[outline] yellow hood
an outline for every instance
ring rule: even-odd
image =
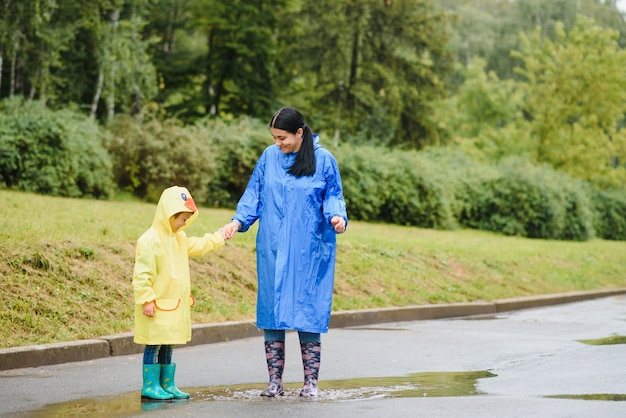
[[[190,193],[187,188],[178,186],[172,186],[163,191],[159,200],[152,225],[159,233],[164,233],[168,235],[173,232],[170,225],[169,218],[179,212],[189,212],[193,213],[184,226],[179,231],[183,230],[193,222],[198,217],[198,211],[194,201]]]

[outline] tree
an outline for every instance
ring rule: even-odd
[[[518,72],[524,78],[520,85],[527,96],[524,109],[530,121],[535,159],[539,162],[547,163],[576,177],[600,181],[614,176],[617,169],[624,177],[624,167],[620,166],[626,158],[626,131],[623,127],[626,110],[626,71],[626,50],[620,48],[617,41],[619,35],[616,31],[604,29],[598,26],[589,18],[579,17],[574,28],[568,34],[560,22],[555,27],[556,39],[552,41],[543,37],[539,28],[530,36],[522,35],[521,39],[522,49],[513,55],[523,63]]]
[[[626,46],[626,21],[622,12],[617,9],[615,2],[602,0],[513,0],[445,0],[437,3],[439,8],[456,17],[451,28],[452,38],[451,47],[458,61],[468,64],[472,57],[483,57],[487,62],[487,71],[495,71],[500,79],[516,77],[513,69],[517,64],[510,55],[510,51],[519,49],[519,33],[529,33],[539,26],[543,37],[554,39],[557,22],[561,22],[568,32],[575,24],[577,15],[583,15],[594,19],[600,26],[616,30],[620,33],[619,42],[621,46]]]
[[[286,14],[282,21],[298,21],[298,26],[286,28],[279,33],[281,50],[288,59],[281,65],[284,80],[293,80],[280,99],[296,103],[316,120],[316,127],[353,142],[364,142],[420,148],[434,141],[435,131],[429,119],[432,112],[431,102],[447,94],[446,79],[451,70],[452,60],[447,47],[446,15],[434,12],[429,0],[399,0],[391,1],[369,0],[355,0],[333,1],[325,0],[315,2],[299,2],[294,9]]]
[[[91,16],[89,27],[92,32],[94,38],[98,40],[95,50],[95,55],[97,62],[97,82],[93,89],[93,98],[91,104],[90,118],[95,118],[101,97],[104,96],[106,101],[106,120],[111,123],[118,103],[126,113],[140,113],[143,99],[155,97],[157,81],[155,69],[147,52],[151,39],[144,39],[141,34],[146,22],[143,16],[147,14],[149,3],[145,0],[102,0],[100,5]]]
[[[486,71],[486,60],[475,57],[470,65],[459,70],[464,80],[455,93],[437,104],[434,120],[446,137],[446,142],[460,148],[475,159],[493,163],[508,155],[529,156],[533,150],[529,140],[529,122],[524,118],[525,92],[513,79],[501,80],[494,71]]]
[[[273,87],[274,63],[276,59],[276,45],[274,34],[278,24],[278,12],[286,6],[287,0],[244,1],[238,0],[226,3],[218,0],[198,0],[195,4],[196,10],[210,10],[212,13],[194,13],[198,18],[208,46],[204,64],[204,74],[203,93],[205,113],[211,115],[221,114],[259,116],[266,117],[274,94]]]

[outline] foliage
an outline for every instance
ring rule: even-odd
[[[594,225],[598,236],[608,240],[615,240],[626,241],[626,196],[622,193],[615,191],[605,191],[601,190],[592,192],[593,202],[595,209]]]
[[[276,32],[279,26],[279,13],[286,5],[288,0],[272,0],[260,2],[241,1],[195,0],[180,2],[160,0],[152,12],[152,20],[146,29],[146,33],[160,40],[152,49],[161,82],[161,99],[170,112],[189,122],[193,122],[205,116],[247,116],[258,117],[266,116],[275,96],[273,80],[276,74],[275,64],[279,57],[276,47]]]
[[[111,173],[111,159],[102,143],[102,132],[99,126],[81,114],[69,110],[53,111],[46,109],[41,103],[24,101],[17,98],[0,102],[0,187],[59,196],[107,198],[111,196],[114,188]]]
[[[515,79],[514,68],[518,65],[515,58],[510,55],[510,51],[520,49],[519,33],[530,33],[537,28],[543,38],[554,40],[557,22],[561,22],[567,31],[574,27],[577,16],[585,16],[591,18],[604,28],[619,31],[619,43],[621,47],[626,46],[626,21],[622,11],[618,10],[614,2],[601,0],[554,1],[536,0],[512,1],[506,0],[444,0],[435,2],[435,6],[456,18],[450,26],[451,38],[450,47],[457,61],[465,66],[470,65],[477,57],[487,61],[487,71],[496,73],[500,79]]]
[[[474,59],[470,65],[459,71],[464,80],[457,90],[455,94],[437,104],[434,119],[443,135],[448,138],[445,142],[451,146],[471,155],[476,159],[488,162],[494,162],[508,155],[528,156],[533,150],[529,134],[528,122],[524,117],[523,108],[525,101],[525,93],[514,80],[500,80],[494,72],[485,72],[486,62],[481,59]]]
[[[481,186],[488,192],[481,194],[475,202],[474,216],[467,219],[466,225],[474,228],[501,232],[505,234],[534,238],[573,240],[583,241],[594,237],[593,220],[594,214],[589,195],[582,182],[570,178],[547,167],[534,166],[526,160],[514,157],[510,157],[502,160],[498,167],[499,175],[490,179]]]
[[[554,42],[542,38],[538,30],[530,37],[522,36],[523,50],[515,55],[523,61],[523,66],[519,71],[525,80],[521,85],[527,96],[524,109],[529,118],[534,144],[534,159],[541,163],[545,162],[576,177],[588,180],[606,177],[615,170],[620,170],[622,181],[626,178],[626,169],[615,167],[615,160],[626,160],[626,130],[618,128],[624,123],[626,111],[626,92],[623,88],[626,83],[626,50],[620,50],[616,42],[617,33],[601,28],[588,19],[580,18],[572,31],[567,34],[559,23],[556,28],[557,37]]]
[[[599,188],[621,187],[626,179],[626,131],[625,127],[626,93],[621,86],[626,85],[626,51],[616,46],[616,32],[600,28],[591,21],[580,18],[574,28],[567,34],[561,24],[555,24],[555,41],[544,38],[538,29],[531,37],[521,35],[523,50],[513,53],[523,65],[517,69],[523,80],[501,80],[492,72],[486,72],[484,61],[478,59],[460,72],[464,80],[454,95],[438,104],[434,118],[437,125],[449,138],[450,143],[479,160],[493,163],[509,155],[523,156],[539,164],[547,164],[574,177],[592,182]]]
[[[410,225],[431,228],[446,229],[453,228],[455,224],[451,211],[451,202],[446,190],[444,181],[436,174],[438,167],[416,152],[389,151],[382,147],[360,146],[342,146],[336,151],[338,163],[341,170],[344,193],[350,218],[359,220],[382,221],[402,225]]]
[[[213,163],[216,167],[215,173],[206,184],[206,199],[202,201],[209,206],[234,208],[237,202],[244,192],[257,160],[265,148],[271,144],[271,138],[266,125],[257,119],[243,117],[229,121],[206,118],[198,122],[197,126],[202,129],[208,142],[214,151]]]
[[[139,117],[120,115],[109,125],[106,145],[114,159],[113,172],[117,183],[121,190],[131,192],[136,196],[153,202],[157,201],[163,189],[172,185],[183,185],[191,190],[198,202],[203,202],[206,198],[205,186],[215,174],[214,156],[205,131],[193,126],[189,127],[181,126],[179,121],[172,119],[162,120],[156,117],[156,112],[151,109],[145,109]]]
[[[388,151],[373,147],[342,147],[337,150],[349,213],[352,219],[378,221],[429,228],[452,229],[461,226],[518,236],[536,238],[584,241],[605,233],[606,229],[597,230],[593,227],[598,218],[604,219],[604,211],[609,207],[595,207],[593,199],[594,191],[588,184],[545,166],[536,166],[527,160],[517,157],[504,158],[498,165],[480,163],[459,152],[439,148],[417,153]],[[614,206],[618,201],[606,201]]]
[[[376,0],[358,1],[354,0],[334,1],[325,0],[314,2],[298,2],[299,7],[285,13],[284,20],[298,22],[298,26],[286,28],[279,33],[280,50],[290,59],[282,65],[282,79],[286,89],[280,99],[301,108],[319,131],[330,137],[346,142],[379,145],[395,144],[408,148],[419,149],[434,141],[435,129],[430,123],[431,103],[446,94],[447,77],[451,70],[444,15],[433,11],[431,2],[426,0],[404,0],[384,2]]]

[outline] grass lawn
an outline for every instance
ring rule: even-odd
[[[131,284],[135,241],[151,224],[156,205],[129,201],[104,201],[60,198],[0,190],[0,251],[0,348],[91,338],[131,331],[133,324],[133,298]],[[579,242],[532,240],[472,230],[443,231],[351,221],[347,232],[339,236],[333,309],[337,311],[369,308],[443,303],[466,302],[582,290],[620,288],[626,286],[626,243],[598,240]],[[256,230],[254,226],[248,233],[239,234],[218,252],[191,261],[192,287],[196,303],[191,315],[194,323],[255,319],[256,284],[254,243]],[[185,231],[191,236],[213,231],[230,221],[232,210],[200,208],[200,217]]]

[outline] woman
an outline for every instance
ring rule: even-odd
[[[304,385],[300,393],[302,397],[318,397],[318,374],[320,365],[321,343],[320,334],[328,331],[334,281],[336,234],[344,232],[348,222],[340,175],[335,158],[318,143],[318,138],[305,123],[303,116],[297,109],[286,107],[274,113],[269,126],[275,144],[265,149],[257,163],[231,223],[224,227],[224,237],[229,239],[237,232],[245,232],[259,218],[259,227],[256,241],[258,286],[257,305],[257,327],[264,330],[265,348],[270,383],[260,396],[272,397],[284,395],[282,379],[285,350],[285,330],[298,330],[304,371]]]

